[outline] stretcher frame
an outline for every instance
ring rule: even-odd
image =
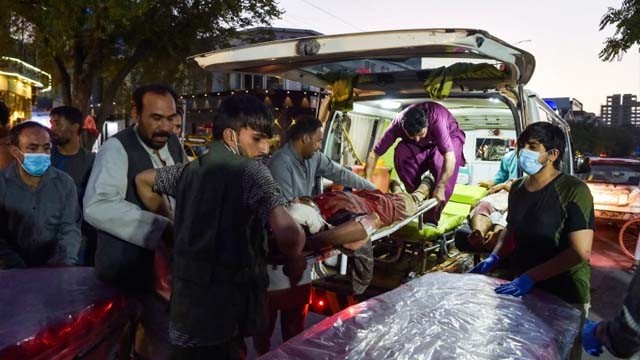
[[[403,227],[418,218],[418,229],[422,229],[424,225],[422,218],[422,216],[425,212],[430,210],[437,206],[437,201],[432,198],[421,203],[416,212],[412,215],[402,220],[376,230],[370,237],[372,242],[375,242],[391,235]],[[340,266],[339,267],[339,275],[347,275],[347,263],[348,257],[335,248],[319,255],[317,254],[313,254],[307,257],[308,266],[334,256],[339,255]]]

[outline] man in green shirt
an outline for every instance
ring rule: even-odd
[[[558,171],[565,147],[564,133],[561,128],[546,122],[540,122],[529,125],[518,139],[518,164],[527,176],[515,181],[511,187],[506,231],[503,231],[492,254],[471,271],[483,274],[489,271],[504,257],[508,255],[515,280],[496,288],[496,293],[517,296],[523,296],[530,292],[534,286],[556,295],[580,309],[584,320],[589,303],[590,279],[589,257],[593,240],[594,218],[593,199],[587,186],[581,180]],[[581,350],[578,342],[571,354],[572,358],[580,357]]]

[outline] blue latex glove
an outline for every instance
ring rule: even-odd
[[[599,323],[587,319],[584,326],[582,330],[582,341],[584,350],[589,354],[596,357],[600,355],[603,351],[603,346],[597,338],[596,333],[597,327]]]
[[[499,259],[498,255],[492,254],[469,271],[471,273],[481,274],[485,274],[496,266],[499,260]]]
[[[534,283],[532,279],[528,275],[524,274],[511,282],[500,286],[495,289],[495,292],[499,294],[506,294],[515,296],[520,297],[527,294],[532,290]]]

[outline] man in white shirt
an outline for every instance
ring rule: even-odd
[[[168,314],[166,305],[152,294],[153,277],[152,272],[154,250],[162,240],[171,238],[172,226],[169,219],[146,210],[135,189],[135,176],[144,170],[186,162],[186,157],[176,136],[172,134],[173,124],[178,115],[176,108],[176,93],[168,86],[151,84],[140,87],[134,91],[132,116],[136,124],[132,127],[123,130],[106,141],[96,156],[92,173],[88,182],[84,199],[84,218],[98,230],[97,246],[95,260],[96,273],[101,280],[138,294],[142,305],[141,322],[145,330],[145,338],[150,344],[149,358],[161,359],[168,357]],[[168,197],[169,209],[173,210],[174,200]]]

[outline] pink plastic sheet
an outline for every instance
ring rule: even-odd
[[[580,312],[569,304],[551,295],[536,291],[522,298],[495,294],[494,288],[505,281],[480,275],[464,274],[432,273],[410,282],[394,290],[348,308],[324,320],[260,358],[261,360],[280,359],[499,359],[561,359],[566,357],[579,330]]]

